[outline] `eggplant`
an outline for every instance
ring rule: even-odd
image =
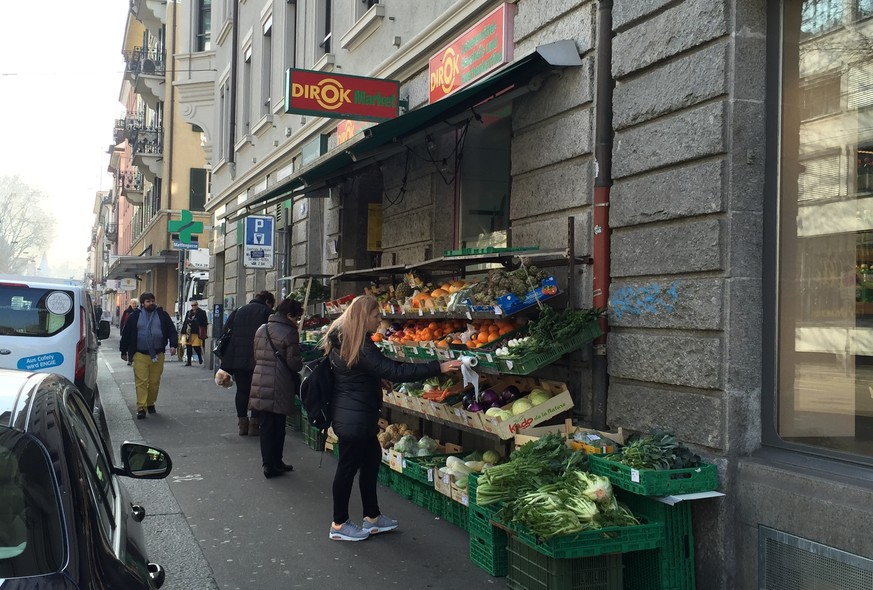
[[[467,411],[471,412],[472,413],[476,413],[482,411],[482,409],[478,403],[474,402],[467,407]]]
[[[513,385],[508,385],[501,394],[501,398],[504,404],[516,400],[520,395],[520,391],[517,387]]]

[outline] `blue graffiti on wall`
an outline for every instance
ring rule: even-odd
[[[675,281],[667,287],[654,283],[637,287],[623,287],[615,291],[612,297],[611,306],[616,317],[620,318],[626,313],[640,316],[644,314],[657,314],[662,311],[673,312],[678,296]]]

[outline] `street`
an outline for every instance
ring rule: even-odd
[[[337,460],[331,454],[320,454],[305,446],[300,433],[287,430],[284,461],[294,465],[294,472],[267,481],[262,474],[258,437],[239,437],[233,401],[234,389],[216,387],[211,371],[195,363],[191,368],[168,355],[155,413],[144,420],[134,420],[135,400],[132,368],[119,358],[117,329],[110,339],[102,342],[99,384],[102,405],[116,458],[121,441],[144,441],[168,451],[175,465],[169,479],[157,481],[124,479],[134,501],[146,507],[145,529],[150,559],[166,568],[167,579],[164,590],[386,587],[400,588],[505,587],[504,579],[492,577],[470,562],[468,534],[380,485],[379,495],[382,512],[400,521],[399,531],[378,535],[359,543],[329,541],[327,532],[331,519],[331,484]],[[360,497],[355,486],[349,511],[354,521],[361,521]]]

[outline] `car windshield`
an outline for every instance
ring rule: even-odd
[[[56,572],[63,566],[65,546],[57,493],[49,460],[41,445],[29,436],[13,429],[0,427],[0,579],[34,576]]]
[[[9,336],[33,336],[42,337],[54,335],[72,324],[75,318],[74,293],[68,290],[49,288],[31,288],[25,285],[9,283],[0,283],[0,335]]]

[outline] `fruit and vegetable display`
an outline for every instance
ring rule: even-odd
[[[389,424],[386,429],[377,436],[380,446],[384,449],[389,449],[395,446],[404,436],[408,436],[416,440],[416,445],[418,441],[415,437],[416,435],[415,431],[405,424],[398,423],[396,424]],[[409,440],[405,443],[409,445]]]
[[[461,402],[465,410],[473,413],[484,412],[486,416],[493,417],[503,421],[523,413],[538,405],[551,399],[552,395],[543,388],[534,388],[529,391],[523,392],[515,385],[509,385],[499,391],[493,388],[487,388],[480,392],[478,397],[472,392],[465,393]]]
[[[386,323],[370,337],[375,342],[388,342],[400,345],[415,346],[432,346],[445,349],[452,348],[470,349],[487,348],[509,334],[523,328],[527,322],[525,318],[510,318],[512,319],[456,320],[408,320],[404,322]]]
[[[392,288],[386,288],[384,292],[374,293],[381,305],[384,313],[410,313],[418,310],[445,311],[449,306],[452,295],[470,286],[472,283],[462,279],[453,280],[439,284],[426,283],[420,276],[414,273],[407,273],[399,283]]]
[[[557,310],[546,305],[541,311],[538,318],[529,322],[527,326],[527,338],[517,339],[515,343],[509,342],[501,349],[495,352],[498,356],[509,357],[519,357],[529,354],[539,354],[551,351],[556,342],[568,341],[580,333],[603,314],[605,310],[595,309],[572,310],[574,309]]]
[[[496,465],[484,471],[478,480],[476,503],[482,506],[503,503],[497,517],[505,522],[526,527],[537,536],[543,539],[607,527],[640,525],[639,522],[627,508],[619,504],[613,494],[611,483],[607,478],[590,474],[587,470],[587,456],[568,448],[561,434],[553,433],[517,448],[505,463]]]
[[[501,269],[490,270],[484,279],[472,285],[470,289],[470,299],[474,305],[497,305],[499,297],[511,294],[521,297],[538,287],[544,279],[550,276],[548,272],[540,270],[532,266],[524,266],[512,271]]]
[[[663,470],[699,467],[702,459],[674,437],[672,433],[662,431],[644,435],[635,434],[628,437],[626,444],[615,453],[603,456],[607,459],[622,463],[636,469],[644,469]]]
[[[316,303],[326,301],[331,298],[331,288],[318,282],[312,282],[310,287],[305,284],[291,291],[286,297],[302,303],[306,300],[308,304]],[[306,298],[307,292],[307,288],[309,289],[308,300]]]

